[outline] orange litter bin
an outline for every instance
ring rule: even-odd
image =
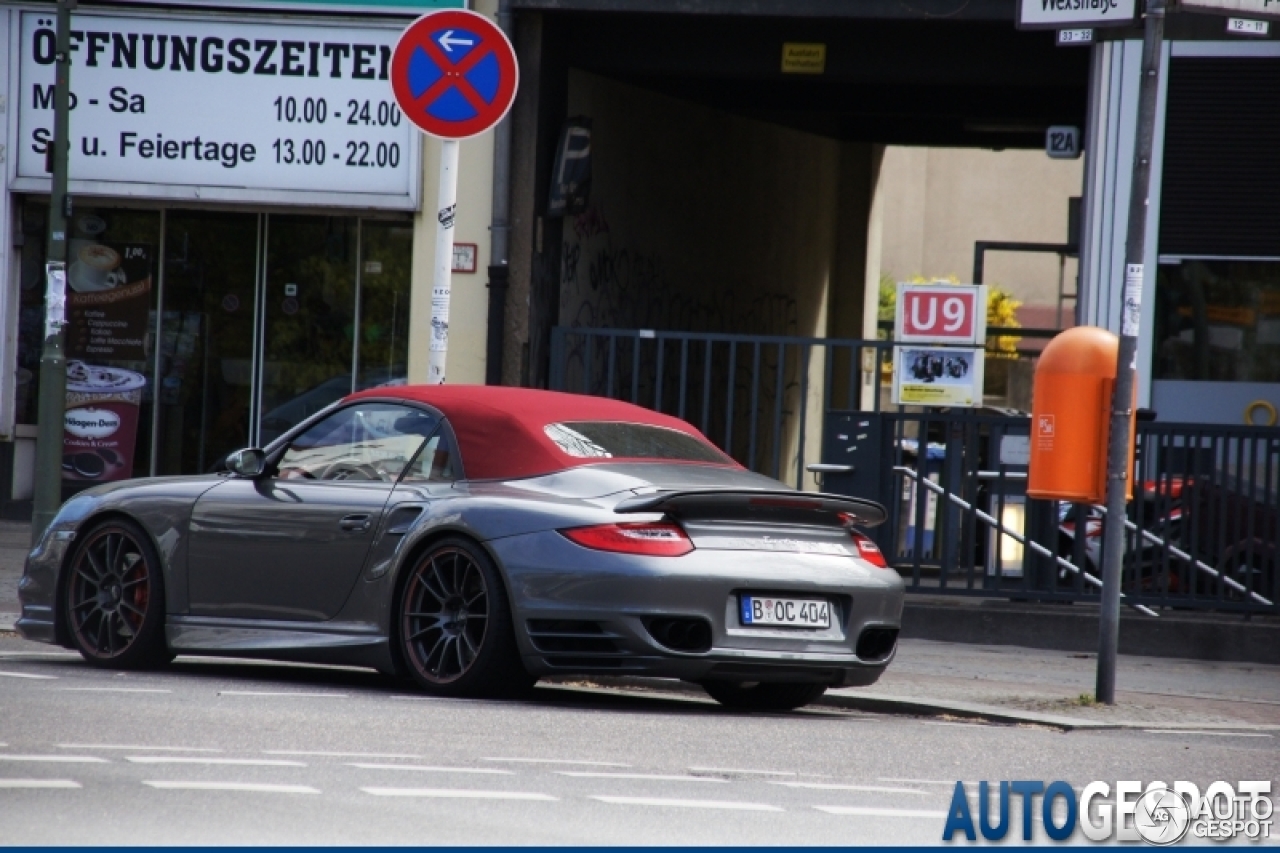
[[[1053,338],[1041,354],[1034,376],[1029,469],[1027,494],[1031,497],[1091,504],[1105,504],[1107,456],[1111,405],[1117,371],[1119,340],[1115,334],[1097,327],[1083,326],[1070,329]],[[1131,414],[1128,471],[1132,473],[1135,419]],[[1127,483],[1127,498],[1132,500],[1132,476]]]

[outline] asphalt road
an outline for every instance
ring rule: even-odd
[[[6,844],[864,844],[938,844],[955,780],[1064,779],[1079,787],[1096,779],[1186,779],[1203,787],[1214,780],[1274,779],[1280,766],[1280,739],[1267,733],[1063,732],[1039,727],[990,725],[824,709],[766,715],[735,714],[698,698],[583,689],[567,685],[539,688],[528,702],[431,700],[402,683],[362,670],[182,658],[164,672],[128,674],[90,668],[69,652],[0,637],[0,838]]]

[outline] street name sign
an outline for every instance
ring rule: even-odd
[[[1280,0],[1180,0],[1178,6],[1182,11],[1222,14],[1236,16],[1280,19]]]
[[[1018,27],[1022,29],[1058,29],[1084,27],[1103,27],[1126,26],[1133,24],[1136,16],[1136,0],[1019,0]]]
[[[464,139],[481,134],[496,125],[510,109],[518,86],[518,68],[514,51],[505,33],[483,15],[463,10],[447,10],[422,16],[404,31],[392,54],[390,75],[394,96],[407,118],[427,134],[446,140]]]

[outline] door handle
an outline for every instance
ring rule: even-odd
[[[353,514],[345,517],[340,521],[340,529],[347,531],[367,532],[371,526],[371,522],[369,514]]]

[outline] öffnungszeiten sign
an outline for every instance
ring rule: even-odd
[[[387,68],[398,27],[237,22],[184,16],[152,17],[75,14],[72,25],[70,178],[73,192],[150,197],[415,209],[418,195],[419,140],[388,93]],[[45,149],[52,135],[54,64],[53,15],[25,11],[21,25],[17,190],[46,188]]]
[[[1019,0],[1018,27],[1026,29],[1059,29],[1085,26],[1092,27],[1125,26],[1134,24],[1136,12],[1136,0]]]

